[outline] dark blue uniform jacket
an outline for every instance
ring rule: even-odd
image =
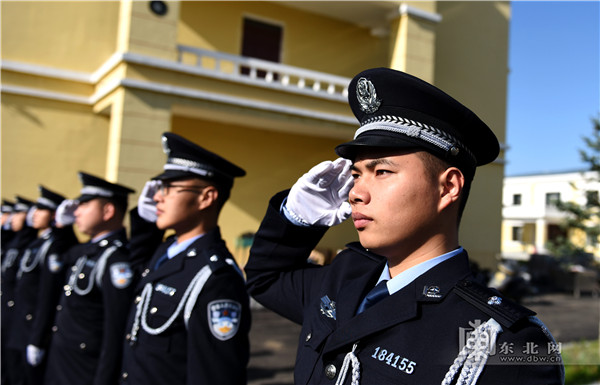
[[[185,250],[164,263],[154,270],[157,261],[175,240],[170,238],[157,249],[137,285],[135,303],[130,308],[124,341],[121,381],[128,384],[152,385],[173,384],[246,384],[246,368],[249,358],[249,341],[248,336],[250,325],[249,299],[243,278],[237,268],[227,263],[226,259],[234,260],[220,236],[220,230],[216,228],[195,241]],[[191,280],[207,265],[210,273],[200,292],[189,289]],[[149,291],[150,296],[138,313],[138,305]],[[188,298],[195,298],[193,305],[188,305]],[[220,324],[224,333],[215,332]],[[142,324],[142,318],[146,319],[146,329]]]
[[[558,364],[559,356],[546,353],[553,341],[544,329],[529,319],[534,313],[507,300],[497,300],[489,306],[490,298],[499,294],[476,283],[472,277],[466,251],[431,269],[404,288],[355,317],[355,312],[367,292],[373,288],[386,263],[385,258],[366,251],[359,243],[352,243],[335,257],[331,265],[323,267],[306,264],[307,258],[327,228],[299,227],[288,222],[279,212],[285,193],[280,193],[273,198],[252,246],[249,261],[245,268],[250,294],[267,307],[287,318],[302,325],[295,368],[295,384],[333,384],[340,372],[344,358],[356,343],[355,354],[360,362],[360,384],[440,384],[459,352],[468,332],[493,317],[503,328],[497,339],[497,351],[489,358],[477,384],[559,384],[562,380],[562,366]],[[500,361],[506,356],[514,359],[547,360],[548,364],[534,365],[528,362],[518,365]],[[349,370],[345,383],[349,384],[352,376]]]
[[[126,247],[127,241],[125,230],[123,229],[94,244],[90,242],[72,247],[65,255],[64,259],[67,270],[66,283],[58,305],[48,359],[45,380],[45,385],[86,384],[115,384],[118,378],[120,358],[122,350],[121,346],[127,311],[133,299],[133,274],[129,261],[129,253]],[[103,254],[109,257],[103,261]]]

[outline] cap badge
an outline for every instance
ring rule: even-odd
[[[356,91],[357,97],[361,110],[368,114],[376,112],[379,108],[381,104],[381,100],[377,98],[377,95],[375,87],[371,81],[363,77],[357,81]]]
[[[170,149],[168,144],[168,140],[167,137],[163,136],[161,141],[163,152],[167,155],[171,154],[170,153]]]

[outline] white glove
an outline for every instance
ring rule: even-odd
[[[55,216],[55,220],[59,225],[64,226],[72,225],[75,221],[75,212],[79,204],[78,200],[72,200],[66,199],[61,202],[56,211]]]
[[[27,226],[32,227],[33,227],[33,216],[37,208],[36,206],[32,206],[28,211],[26,217],[26,222]]]
[[[346,159],[339,158],[334,161],[325,161],[315,166],[300,178],[290,190],[285,207],[295,220],[311,225],[332,226],[341,223],[351,215],[351,208],[347,198],[353,185],[353,180],[350,170],[352,162]]]
[[[156,203],[153,198],[156,193],[160,187],[161,181],[157,180],[149,180],[145,185],[139,197],[137,210],[140,217],[150,222],[156,222],[157,218],[156,209]]]
[[[29,344],[26,349],[27,362],[32,366],[38,366],[41,362],[44,356],[45,352],[41,349],[33,345]]]

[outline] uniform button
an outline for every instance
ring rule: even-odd
[[[141,296],[137,296],[135,300],[135,302],[136,304],[140,302],[141,300]]]
[[[57,305],[56,309],[57,311],[61,311],[62,309],[62,305]]]
[[[54,332],[57,332],[58,330],[58,328],[55,324],[52,328],[53,333]]]
[[[151,308],[150,312],[151,314],[155,314],[156,313],[158,309],[156,307],[152,307],[154,308]]]
[[[131,334],[127,333],[129,334],[126,334],[126,339],[128,342],[131,338]]]
[[[306,337],[305,341],[307,342],[311,340],[310,339],[312,338],[312,333],[309,332]]]
[[[74,273],[77,269],[77,266],[72,266],[71,269]]]
[[[127,372],[123,372],[122,374],[122,378],[125,379],[128,377],[128,373]]]
[[[330,380],[335,378],[337,371],[336,367],[332,364],[330,364],[326,366],[325,370],[325,374],[328,379],[330,379]]]
[[[82,350],[86,349],[86,345],[85,343],[81,343],[79,346],[81,350],[82,348]]]
[[[142,275],[141,273],[142,277],[146,277],[150,270],[149,269],[145,269],[142,273]]]
[[[7,302],[7,306],[9,307],[13,307],[14,305],[14,301],[11,300]]]
[[[80,273],[78,276],[79,279],[81,279],[85,278],[85,274],[84,273]]]
[[[31,321],[33,317],[32,314],[27,314],[25,317],[25,318],[27,321]]]

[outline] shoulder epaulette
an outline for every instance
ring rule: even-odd
[[[469,279],[458,282],[454,289],[457,294],[466,301],[480,310],[489,315],[504,327],[511,328],[517,322],[536,314],[536,313],[503,297],[498,291],[482,285]]]

